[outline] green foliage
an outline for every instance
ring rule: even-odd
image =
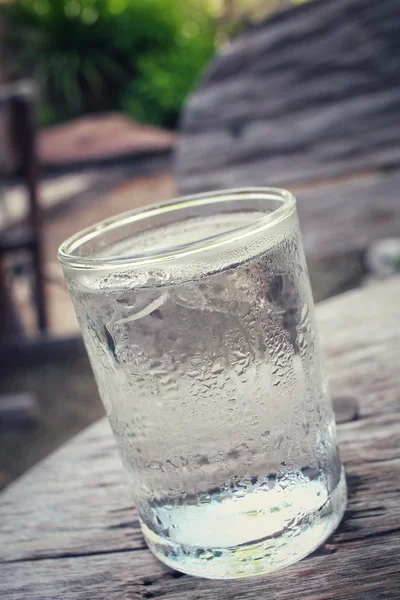
[[[122,107],[135,119],[155,124],[173,126],[184,101],[215,50],[215,25],[202,8],[200,2],[183,0],[182,4],[174,0],[163,3],[167,5],[168,18],[171,19],[169,32],[165,28],[166,38],[159,44],[154,44],[152,51],[139,53],[135,66],[136,73],[122,98]],[[154,33],[159,35],[162,28],[157,28]],[[180,26],[175,25],[180,22]]]
[[[204,35],[194,43],[192,38],[181,35],[177,40],[177,44],[166,52],[155,52],[141,55],[137,62],[137,75],[128,87],[127,91],[122,100],[122,107],[136,119],[154,124],[166,124],[170,126],[174,125],[180,108],[212,54],[214,49],[213,32],[208,30],[208,36]]]
[[[17,0],[1,8],[7,23],[3,39],[9,57],[7,63],[12,78],[35,72],[40,83],[42,92],[42,104],[40,111],[44,123],[64,120],[83,113],[124,109],[134,118],[153,123],[173,125],[183,101],[214,50],[215,26],[202,0]]]

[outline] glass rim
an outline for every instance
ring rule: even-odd
[[[177,259],[208,250],[218,248],[256,234],[266,228],[283,220],[291,215],[295,209],[296,203],[295,196],[289,191],[285,189],[272,187],[243,187],[239,188],[225,189],[178,197],[163,203],[152,204],[125,212],[103,220],[74,234],[61,244],[58,251],[58,258],[62,264],[73,269],[100,269],[127,266],[141,266],[165,260]],[[184,209],[238,200],[245,200],[247,196],[249,200],[265,200],[280,201],[281,205],[270,212],[252,222],[214,235],[210,237],[205,237],[183,244],[170,245],[164,248],[137,253],[107,256],[81,256],[75,252],[85,244],[111,231],[138,221],[158,216],[162,214]]]

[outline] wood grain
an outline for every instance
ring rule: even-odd
[[[371,175],[350,181],[317,186],[315,189],[297,192],[297,207],[306,255],[309,260],[321,260],[365,249],[374,241],[383,238],[400,236],[400,201],[399,197],[400,179],[400,170],[392,173]]]
[[[306,255],[309,261],[322,260],[364,250],[376,239],[400,236],[400,146],[398,132],[400,128],[400,73],[394,57],[400,52],[400,12],[391,0],[316,0],[283,12],[256,26],[249,27],[215,58],[199,87],[191,96],[184,111],[174,164],[181,193],[194,193],[217,189],[248,186],[286,186],[296,193]]]
[[[258,26],[248,28],[216,57],[204,79],[189,101],[183,115],[177,153],[177,171],[182,192],[189,193],[225,187],[249,185],[272,185],[289,186],[296,182],[313,181],[400,164],[400,146],[398,142],[400,90],[400,73],[397,60],[400,44],[400,12],[396,3],[391,0],[317,0],[278,14]]]
[[[86,430],[7,489],[0,497],[0,596],[5,599],[130,600],[157,598],[168,600],[257,600],[264,598],[315,600],[396,600],[400,597],[400,430],[400,372],[398,361],[400,354],[400,277],[338,297],[319,305],[317,312],[333,395],[355,397],[359,404],[359,419],[338,426],[341,451],[346,467],[350,496],[348,509],[340,527],[325,545],[310,557],[282,572],[256,579],[231,582],[208,581],[183,576],[168,569],[155,560],[145,546],[108,425],[104,420]]]

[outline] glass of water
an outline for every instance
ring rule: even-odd
[[[317,337],[313,303],[297,220],[294,197],[287,191],[270,188],[253,188],[214,192],[182,199],[114,217],[74,236],[61,246],[59,254],[102,399],[112,427],[140,517],[141,527],[149,548],[163,562],[185,573],[212,578],[239,578],[272,571],[292,563],[312,552],[332,533],[342,517],[346,502],[345,479],[336,444],[335,424]]]

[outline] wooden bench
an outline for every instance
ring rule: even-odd
[[[349,503],[344,519],[335,534],[314,554],[295,565],[275,574],[248,580],[215,581],[192,578],[169,570],[156,560],[147,549],[140,531],[137,512],[131,502],[125,478],[108,423],[104,419],[79,435],[3,492],[0,498],[0,597],[5,600],[18,599],[108,600],[157,598],[165,600],[328,600],[397,600],[400,596],[400,387],[400,277],[339,296],[319,305],[317,312],[332,392],[335,397],[349,397],[358,401],[360,417],[354,421],[355,413],[342,417],[338,429],[341,452],[346,469],[349,489]]]
[[[400,145],[398,133],[400,129],[400,70],[398,66],[400,31],[400,12],[394,0],[314,0],[282,12],[259,24],[247,27],[214,60],[184,109],[177,146],[176,170],[180,192],[187,194],[215,189],[248,186],[273,186],[286,187],[295,193],[305,249],[312,279],[315,271],[326,279],[331,272],[332,282],[326,290],[314,291],[317,301],[346,288],[353,279],[362,279],[363,254],[371,243],[382,238],[400,236]]]

